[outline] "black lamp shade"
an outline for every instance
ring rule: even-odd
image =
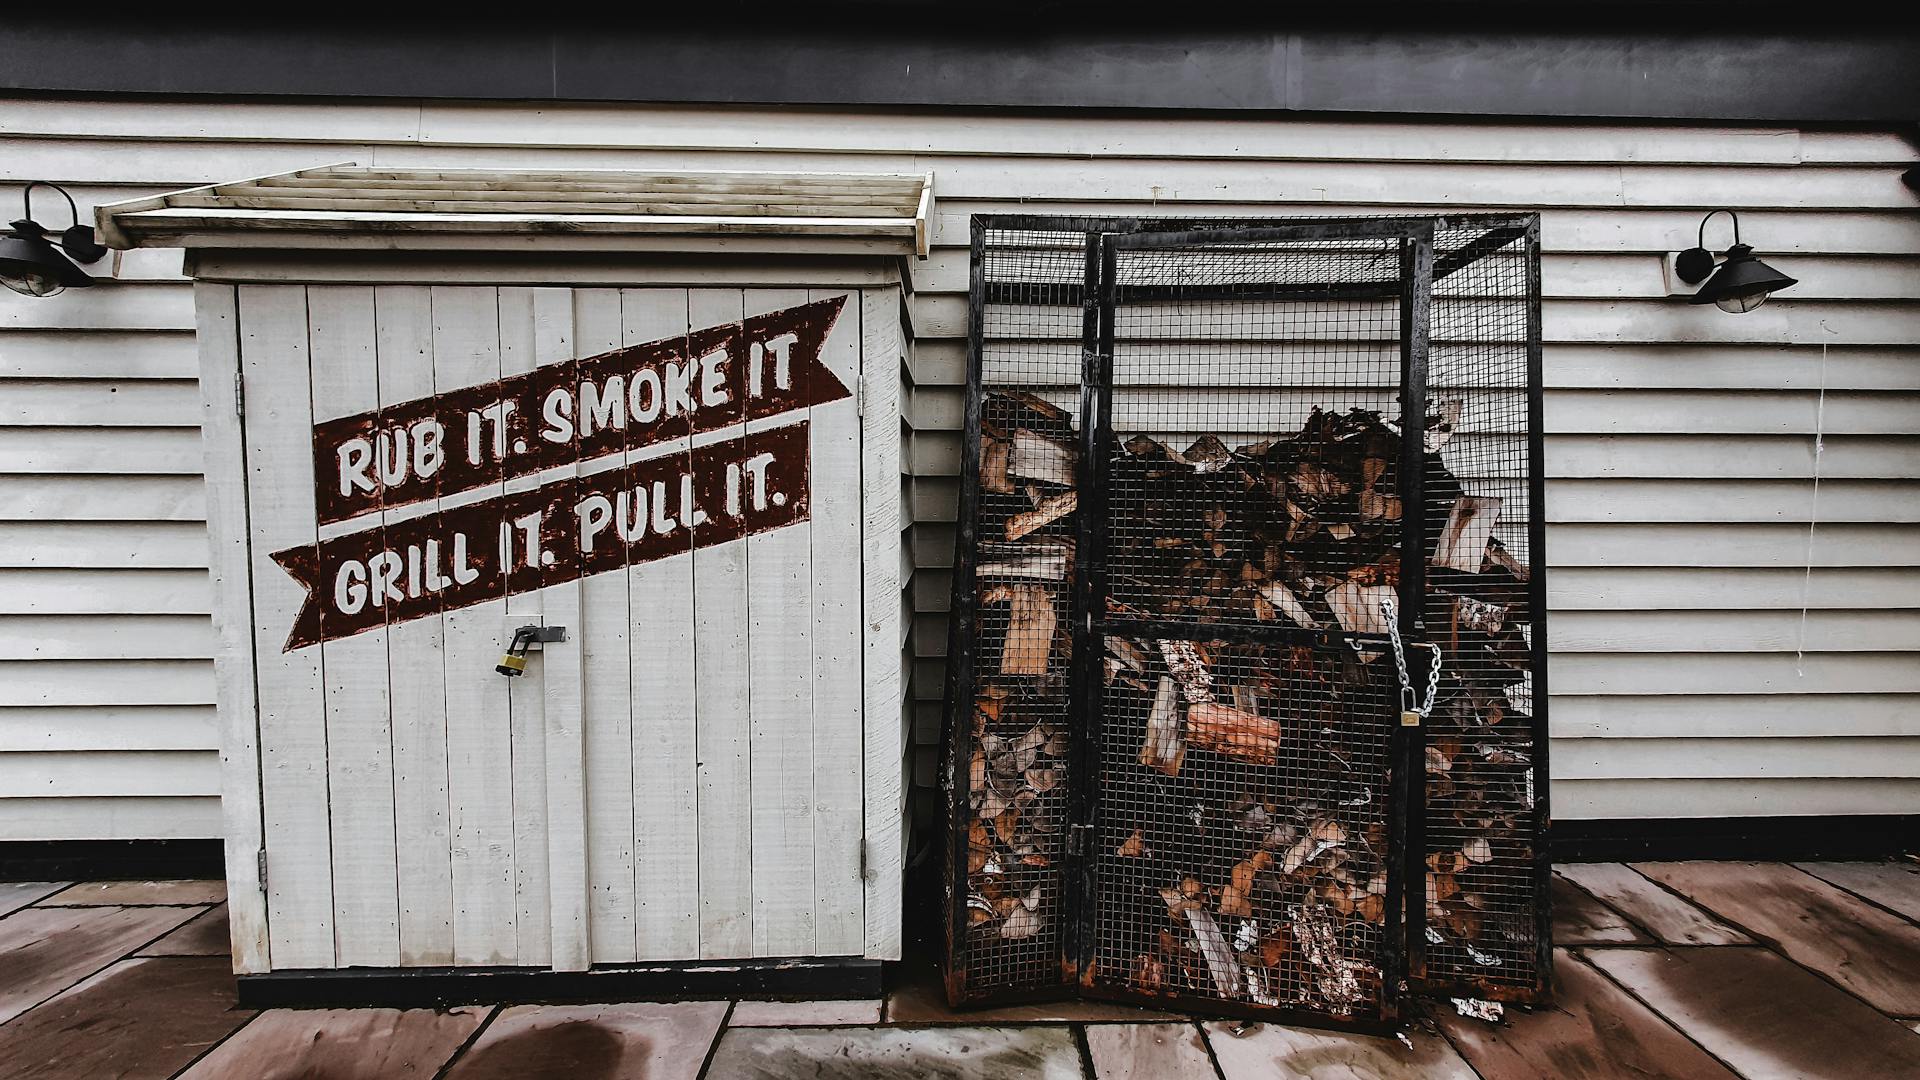
[[[1761,297],[1797,283],[1797,279],[1785,275],[1755,257],[1749,245],[1737,244],[1728,249],[1726,257],[1712,275],[1688,301],[1694,304],[1721,303],[1751,297]]]
[[[85,287],[93,284],[93,279],[72,262],[46,238],[44,229],[30,220],[12,222],[12,233],[0,238],[0,281],[15,291],[31,295],[47,295],[68,287]]]

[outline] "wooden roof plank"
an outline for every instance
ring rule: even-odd
[[[705,238],[740,236],[903,241],[924,258],[931,244],[932,178],[887,174],[677,173],[577,170],[526,172],[487,170],[404,170],[330,166],[207,186],[101,207],[97,217],[113,246],[165,245],[212,246],[245,236],[279,235],[292,248],[332,244],[353,236],[375,235],[390,238],[392,247],[437,236],[637,236]]]

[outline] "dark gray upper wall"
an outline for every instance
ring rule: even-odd
[[[1897,27],[1810,31],[1774,21],[1764,8],[1744,8],[1736,31],[1711,18],[1658,18],[1630,4],[1613,5],[1613,18],[1586,28],[1520,29],[1493,9],[1432,2],[1417,25],[1381,6],[1375,32],[1319,25],[1285,32],[1228,25],[1165,30],[1080,16],[1056,4],[1020,22],[1022,7],[986,3],[945,7],[935,29],[844,30],[900,22],[900,10],[868,4],[789,5],[779,17],[745,8],[730,28],[624,23],[517,32],[476,25],[359,24],[347,29],[232,24],[192,17],[145,26],[48,19],[0,27],[0,90],[183,95],[262,95],[883,106],[1150,109],[1699,120],[1740,122],[1902,124],[1920,119],[1920,33]],[[1622,23],[1661,28],[1621,33]]]

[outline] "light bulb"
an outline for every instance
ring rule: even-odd
[[[1748,312],[1758,308],[1763,305],[1771,293],[1765,292],[1756,292],[1743,295],[1726,297],[1716,301],[1716,306],[1725,312],[1736,313]]]
[[[29,270],[0,274],[0,283],[16,293],[32,297],[46,297],[55,295],[63,291],[65,287],[56,275]]]

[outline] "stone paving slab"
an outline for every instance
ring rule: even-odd
[[[1732,862],[1638,863],[1645,874],[1672,887],[1745,929],[1770,939],[1769,943],[1788,958],[1823,975],[1892,1016],[1920,1016],[1920,927],[1855,897],[1787,864]]]
[[[1474,1072],[1442,1037],[1419,1030],[1410,1034],[1411,1048],[1397,1038],[1264,1025],[1237,1036],[1232,1033],[1234,1022],[1214,1021],[1203,1025],[1225,1080],[1478,1080]]]
[[[61,882],[0,882],[0,918],[66,888],[71,883]]]
[[[1091,1025],[1084,1029],[1096,1080],[1218,1080],[1202,1032],[1192,1023],[1177,1024],[1111,1024]]]
[[[1797,868],[1920,923],[1920,864],[1903,860],[1898,862],[1811,862],[1794,864]]]
[[[174,881],[128,881],[79,883],[40,901],[40,906],[96,906],[208,905],[222,903],[226,900],[225,883],[217,880],[178,880]]]
[[[376,1080],[433,1077],[467,1040],[491,1010],[483,1007],[467,1007],[441,1012],[426,1009],[274,1010],[262,1013],[182,1075],[182,1080]]]
[[[1483,1080],[1611,1080],[1622,1076],[1641,1080],[1739,1080],[1732,1073],[1659,1016],[1593,968],[1562,950],[1555,950],[1555,1004],[1530,1011],[1510,1006],[1501,1025],[1463,1017],[1443,1003],[1435,1004],[1436,1019],[1452,1043]]]
[[[86,978],[198,914],[199,908],[53,908],[31,907],[0,919],[0,1024]]]
[[[824,1026],[872,1025],[880,1023],[883,1001],[875,1000],[768,1001],[738,1001],[727,1021],[730,1026],[741,1027]]]
[[[1552,878],[1551,900],[1553,923],[1553,939],[1556,943],[1574,945],[1625,944],[1648,943],[1651,939],[1632,925],[1627,919],[1564,878],[1556,875]]]
[[[649,1080],[696,1080],[728,1009],[725,1001],[568,1006],[516,1006],[502,1009],[447,1074],[447,1080],[614,1080],[628,1077]]]
[[[1082,1080],[1082,1062],[1070,1027],[1038,1026],[1023,1028],[978,1027],[785,1029],[773,1028],[730,1028],[723,1034],[707,1076],[729,1080],[1057,1080]]]
[[[1593,949],[1584,953],[1587,959],[1748,1080],[1861,1080],[1913,1076],[1920,1071],[1920,1036],[1777,954],[1758,948]]]
[[[1557,868],[1557,873],[1622,914],[1664,943],[1696,945],[1752,944],[1748,937],[1625,865],[1618,863],[1567,864]]]
[[[148,956],[211,956],[230,957],[232,949],[230,931],[226,905],[222,903],[189,921],[141,950],[137,955]]]
[[[11,1080],[94,1080],[110,1076],[122,1080],[166,1080],[249,1020],[253,1013],[235,1009],[235,983],[223,958],[128,959],[106,969],[0,1028],[0,1075]]]

